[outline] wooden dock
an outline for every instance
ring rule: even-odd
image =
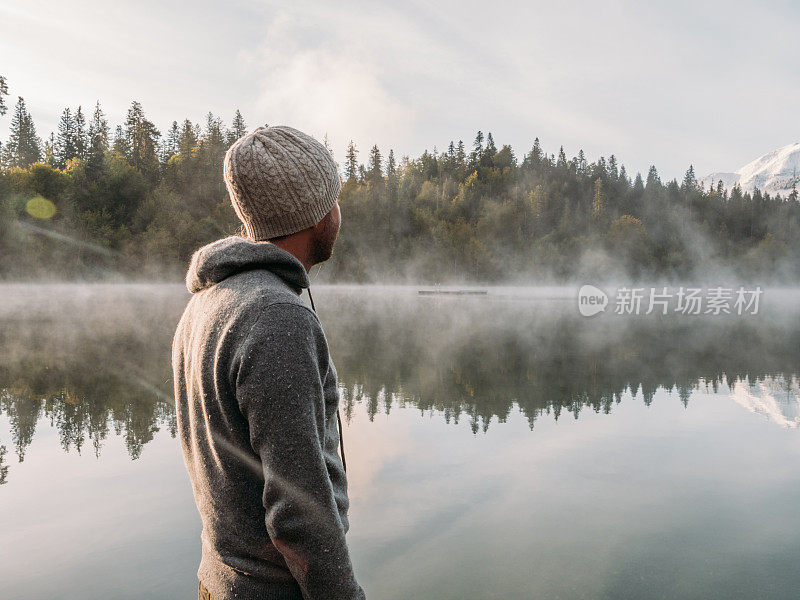
[[[477,295],[487,295],[489,290],[475,289],[471,290],[469,289],[449,290],[431,289],[422,289],[418,290],[418,294],[427,296],[430,295],[454,295],[461,296],[468,295],[472,296]]]

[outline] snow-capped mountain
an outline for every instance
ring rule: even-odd
[[[741,186],[742,190],[751,192],[757,188],[772,195],[780,193],[785,199],[791,192],[794,183],[800,190],[800,143],[794,143],[765,154],[734,172],[718,172],[709,174],[700,180],[704,187],[715,186],[721,180],[726,188],[730,190],[737,183]]]
[[[731,397],[735,402],[753,413],[763,416],[767,420],[788,428],[798,428],[800,424],[800,385],[796,377],[792,377],[790,381],[781,376],[776,377],[766,376],[760,381],[750,382],[746,379],[739,379],[735,382],[731,391]]]

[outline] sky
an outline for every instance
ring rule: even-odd
[[[655,164],[664,179],[680,178],[690,163],[701,176],[714,171],[732,171],[771,150],[800,140],[800,68],[800,5],[788,1],[756,2],[670,1],[543,2],[397,1],[281,2],[270,1],[114,2],[95,0],[0,0],[0,73],[8,79],[10,108],[23,95],[42,139],[55,130],[62,108],[82,106],[88,112],[99,99],[113,126],[122,121],[132,99],[141,102],[148,117],[165,133],[173,120],[203,122],[209,110],[228,123],[238,107],[249,126],[287,124],[321,138],[327,134],[336,158],[341,161],[348,141],[353,138],[365,162],[371,145],[412,157],[462,138],[469,148],[478,130],[492,133],[497,144],[509,144],[521,158],[538,136],[546,153],[557,153],[562,144],[569,158],[583,149],[590,160],[614,154],[633,174]],[[12,110],[0,119],[0,139],[6,140]]]

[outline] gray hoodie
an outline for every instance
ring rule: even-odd
[[[272,244],[232,236],[210,244],[195,252],[185,281],[192,296],[176,330],[172,352],[178,430],[183,453],[202,523],[202,555],[198,576],[215,600],[361,599],[365,597],[354,576],[346,542],[348,501],[346,476],[338,450],[337,412],[339,399],[336,372],[322,327],[315,313],[298,296],[310,284],[304,266],[294,256]]]

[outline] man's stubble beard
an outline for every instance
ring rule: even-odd
[[[326,261],[332,257],[334,246],[338,236],[339,229],[331,218],[325,219],[324,228],[312,240],[310,256],[312,264],[318,264]]]

